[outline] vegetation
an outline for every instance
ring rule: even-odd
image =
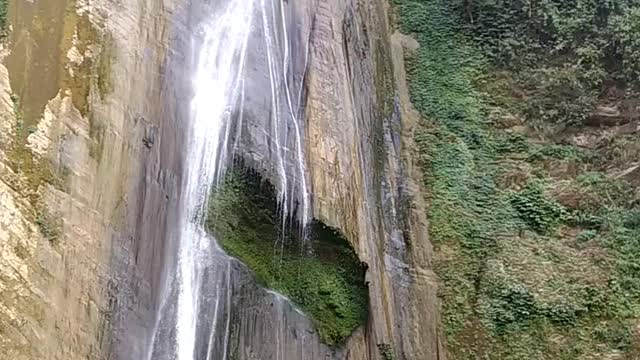
[[[236,170],[228,174],[223,185],[214,191],[211,197],[207,225],[208,230],[216,235],[225,251],[245,263],[263,285],[285,295],[310,316],[316,326],[322,340],[329,345],[339,345],[359,326],[366,322],[368,309],[368,289],[364,280],[366,268],[359,260],[347,241],[336,231],[318,222],[313,223],[306,238],[313,249],[313,254],[308,254],[300,244],[304,239],[295,228],[295,224],[287,223],[283,225],[272,186],[262,181],[257,174]]]
[[[597,359],[630,356],[640,351],[640,339],[636,329],[640,312],[639,229],[640,180],[632,166],[640,154],[638,137],[585,127],[593,124],[594,108],[603,104],[619,109],[616,124],[635,120],[634,99],[640,78],[635,67],[640,61],[635,51],[640,37],[640,22],[635,21],[640,4],[635,1],[547,0],[536,1],[468,0],[395,0],[395,15],[401,31],[414,35],[421,48],[406,57],[412,102],[425,118],[416,138],[425,175],[432,239],[436,248],[436,270],[443,282],[440,295],[444,305],[444,323],[453,359]],[[593,139],[586,145],[576,142],[577,137]]]
[[[42,206],[37,212],[35,222],[37,224],[41,234],[47,240],[53,245],[57,244],[58,241],[62,233],[62,219],[59,217],[54,215],[49,212]]]
[[[634,0],[543,0],[539,1],[517,0],[465,0],[455,2],[456,9],[452,11],[452,16],[460,18],[462,26],[466,27],[467,33],[491,60],[494,65],[513,73],[513,89],[524,102],[520,109],[530,121],[575,125],[583,123],[589,116],[600,98],[610,96],[633,98],[640,78],[640,24],[640,4]]]
[[[379,351],[382,358],[382,360],[394,360],[395,358],[393,350],[393,348],[390,344],[382,343],[377,346]]]
[[[8,26],[8,22],[7,18],[8,14],[9,1],[7,0],[0,0],[0,38],[2,38],[6,36],[6,34]]]
[[[544,189],[542,184],[538,182],[531,182],[526,185],[525,189],[512,195],[511,199],[511,203],[517,212],[519,217],[532,229],[540,233],[547,233],[553,230],[563,218],[564,209],[559,204],[548,198],[544,194]]]

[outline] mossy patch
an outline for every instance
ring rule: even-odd
[[[206,224],[208,230],[214,234],[226,252],[244,262],[254,273],[258,281],[265,287],[280,292],[310,316],[315,325],[322,340],[329,345],[339,345],[358,327],[366,322],[368,310],[368,289],[364,279],[366,268],[360,261],[349,244],[337,231],[318,222],[312,223],[305,238],[313,252],[309,253],[300,245],[303,238],[296,229],[296,225],[287,221],[283,224],[277,204],[273,187],[262,181],[257,174],[236,169],[227,175],[223,185],[216,189],[210,198],[208,218]]]
[[[26,140],[31,131],[23,125],[20,97],[12,94],[11,98],[14,104],[14,108],[16,123],[14,127],[15,131],[15,136],[7,148],[8,164],[15,173],[21,175],[25,181],[22,187],[16,190],[29,199],[32,204],[36,204],[39,199],[39,187],[44,184],[49,184],[63,191],[68,191],[68,186],[67,182],[70,170],[65,167],[57,170],[52,162],[48,159],[36,156],[32,152],[26,145]]]

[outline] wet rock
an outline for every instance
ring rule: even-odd
[[[0,352],[14,359],[142,359],[147,356],[158,319],[168,281],[175,272],[176,209],[179,201],[187,136],[183,122],[188,113],[190,33],[202,15],[197,2],[181,1],[139,2],[79,1],[70,27],[82,16],[100,36],[91,40],[99,46],[102,38],[112,42],[109,66],[100,68],[98,60],[86,75],[86,94],[76,94],[63,84],[46,96],[44,118],[30,139],[31,150],[68,169],[69,192],[42,185],[42,200],[59,214],[64,225],[60,247],[53,248],[39,236],[32,206],[4,181],[0,183],[0,292],[18,295],[0,299],[0,317],[5,331],[0,342]],[[444,359],[437,298],[437,282],[431,270],[431,252],[423,201],[417,184],[421,181],[411,139],[419,117],[408,102],[402,52],[415,50],[415,41],[397,34],[392,41],[386,9],[380,1],[342,0],[329,2],[283,2],[289,30],[288,74],[277,87],[288,85],[294,102],[276,105],[279,115],[299,117],[300,130],[288,126],[272,132],[275,111],[263,89],[270,87],[263,40],[258,32],[252,41],[244,115],[237,144],[248,164],[274,180],[280,174],[277,151],[281,152],[291,194],[301,203],[303,178],[312,192],[312,215],[343,232],[369,268],[371,321],[338,350],[321,345],[309,320],[285,300],[260,288],[238,264],[226,288],[234,301],[228,319],[215,325],[230,328],[215,337],[213,354],[236,352],[238,359],[379,359],[380,343],[399,360]],[[51,41],[63,52],[61,68],[88,64],[87,52],[74,51],[74,31],[59,32],[64,41]],[[8,84],[0,67],[1,140],[7,139],[7,121],[15,121]],[[296,149],[302,150],[306,168],[301,174]],[[8,167],[0,163],[1,178],[13,178]],[[277,150],[273,141],[276,134],[288,140]],[[87,98],[86,109],[76,109],[78,97]],[[146,121],[133,121],[130,114],[140,114]],[[296,133],[304,134],[301,144],[296,143]],[[285,51],[276,60],[284,64]],[[89,52],[98,57],[98,46]],[[214,311],[211,302],[203,311]],[[206,327],[200,334],[213,335]],[[203,344],[197,351],[209,351]],[[8,157],[1,151],[0,162]]]

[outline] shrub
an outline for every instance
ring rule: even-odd
[[[544,309],[544,313],[545,317],[549,319],[553,323],[557,325],[569,326],[570,325],[575,325],[580,315],[581,311],[574,306],[570,304],[564,303],[559,303],[549,306]]]
[[[565,67],[544,67],[535,69],[522,74],[525,88],[531,95],[523,109],[526,116],[534,125],[546,123],[565,125],[579,125],[589,117],[595,105],[598,94],[597,89],[590,88],[579,76],[580,71],[575,65]]]
[[[395,358],[392,346],[388,344],[383,343],[377,345],[380,354],[382,358],[382,360],[394,360]]]
[[[640,8],[636,7],[630,7],[616,17],[614,29],[615,38],[620,44],[618,51],[622,59],[622,63],[623,73],[627,80],[637,85],[640,81]]]
[[[499,290],[497,294],[493,296],[488,311],[488,317],[492,323],[494,328],[498,334],[502,334],[515,326],[525,326],[540,313],[534,297],[528,289],[521,285],[510,285]]]
[[[534,230],[542,234],[547,233],[554,229],[563,219],[563,217],[566,213],[565,209],[559,204],[554,201],[547,198],[544,194],[544,190],[543,185],[539,182],[534,181],[528,183],[526,187],[521,191],[512,195],[511,202],[514,207],[517,211],[521,219]]]

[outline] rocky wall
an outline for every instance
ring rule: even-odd
[[[190,59],[187,33],[200,18],[193,4],[174,1],[59,1],[48,3],[13,0],[10,15],[12,28],[0,77],[0,353],[10,359],[142,359],[147,354],[168,271],[173,270],[177,195],[180,188],[185,141],[184,126],[179,125],[187,111]],[[367,263],[371,303],[369,322],[340,350],[331,350],[319,344],[307,320],[286,301],[248,283],[229,293],[234,295],[233,328],[224,346],[236,346],[247,360],[269,354],[275,359],[321,358],[378,359],[391,348],[397,359],[443,359],[435,281],[430,268],[431,252],[421,196],[414,182],[418,179],[411,138],[417,119],[410,106],[403,80],[402,47],[411,42],[391,36],[386,2],[374,0],[344,0],[329,2],[307,0],[285,3],[289,29],[291,69],[286,79],[300,95],[306,174],[315,218],[341,230],[354,246],[361,260]],[[244,156],[258,169],[274,176],[272,150],[268,145],[271,116],[265,116],[263,96],[248,97],[248,108],[257,109],[246,117],[242,138]],[[259,63],[250,66],[254,79],[265,75]],[[266,335],[280,333],[272,342],[264,342]],[[246,282],[249,277],[240,275],[233,281]],[[298,165],[292,160],[287,160],[287,168]],[[266,82],[253,89],[255,95]]]

